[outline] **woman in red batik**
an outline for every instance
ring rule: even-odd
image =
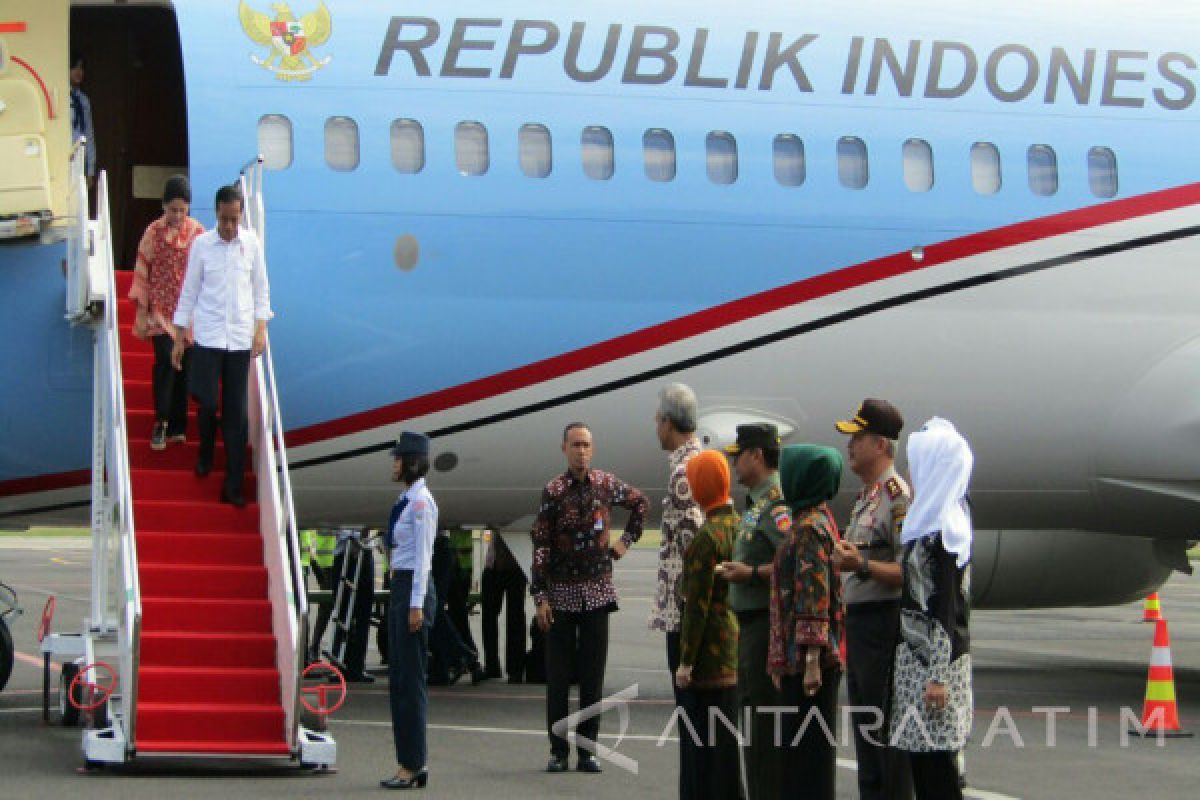
[[[143,339],[150,338],[154,344],[153,392],[155,408],[155,421],[150,443],[152,449],[163,450],[168,442],[186,442],[188,354],[184,354],[183,370],[175,370],[170,362],[175,333],[172,321],[186,271],[191,244],[205,228],[189,215],[191,196],[190,184],[186,176],[176,175],[166,182],[163,195],[163,216],[151,223],[145,231],[137,252],[134,281],[129,296],[138,305],[133,333]]]

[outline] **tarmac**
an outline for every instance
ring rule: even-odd
[[[1154,625],[1141,623],[1141,603],[1107,608],[974,613],[971,624],[976,712],[973,739],[966,752],[969,797],[991,800],[1014,798],[1178,798],[1195,796],[1200,740],[1127,738],[1123,707],[1141,716]],[[315,775],[285,762],[170,761],[139,759],[125,767],[81,775],[80,729],[44,724],[41,715],[41,661],[35,631],[47,595],[58,596],[55,630],[77,631],[85,613],[90,581],[88,540],[75,538],[38,539],[0,536],[0,579],[16,588],[26,613],[11,624],[19,658],[8,686],[0,695],[0,798],[66,798],[86,795],[97,800],[151,798],[306,798],[379,796],[378,780],[394,771],[385,676],[372,685],[354,685],[346,704],[329,723],[340,750],[336,774]],[[432,689],[429,731],[431,783],[422,796],[437,798],[615,798],[675,796],[678,750],[670,720],[673,708],[661,634],[646,629],[656,572],[654,550],[633,550],[615,569],[622,606],[612,623],[605,694],[630,695],[628,729],[618,744],[619,716],[614,710],[603,717],[601,742],[632,762],[635,772],[610,762],[602,775],[542,773],[547,756],[543,687],[495,681]],[[1169,626],[1182,727],[1200,732],[1200,576],[1174,575],[1159,594]],[[839,747],[838,798],[857,798],[852,744]],[[378,654],[371,648],[368,664],[378,666]],[[479,616],[472,617],[478,642]]]

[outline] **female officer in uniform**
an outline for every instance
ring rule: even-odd
[[[424,479],[429,469],[429,438],[421,434],[404,431],[393,449],[393,479],[407,487],[394,506],[389,520],[391,581],[388,619],[389,635],[389,692],[397,768],[395,776],[381,781],[382,787],[390,789],[424,788],[428,781],[426,727],[427,690],[426,686],[428,641],[436,607],[435,591],[431,577],[432,550],[437,531],[438,509]]]

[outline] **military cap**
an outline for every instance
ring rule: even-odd
[[[736,442],[723,448],[727,455],[735,456],[745,449],[760,448],[780,447],[781,441],[777,427],[769,423],[752,423],[736,426]]]
[[[426,435],[419,433],[406,431],[401,434],[391,452],[394,459],[406,455],[415,455],[428,456],[430,451],[430,440]]]
[[[867,398],[862,403],[852,420],[843,420],[835,423],[836,430],[844,434],[854,434],[862,432],[868,432],[893,440],[898,439],[903,426],[903,419],[899,411],[888,401],[876,398]]]

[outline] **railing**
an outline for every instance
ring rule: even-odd
[[[94,409],[92,491],[93,578],[89,630],[95,635],[116,635],[118,641],[120,694],[125,737],[130,746],[135,742],[136,704],[142,610],[138,569],[120,345],[119,326],[106,173],[100,172],[97,184],[97,220],[87,222],[87,186],[82,175],[77,176],[74,194],[83,227],[75,234],[91,244],[69,254],[70,273],[86,273],[90,293],[103,286],[103,314],[95,330],[94,369]],[[86,256],[86,265],[72,261]],[[103,281],[91,280],[101,274]]]
[[[272,354],[269,339],[262,356],[253,362],[250,407],[261,526],[272,597],[273,625],[277,640],[277,663],[281,676],[281,695],[284,705],[289,746],[296,750],[300,712],[300,673],[304,666],[307,629],[307,603],[292,492]],[[244,225],[254,231],[265,255],[265,213],[262,191],[263,164],[260,156],[244,165],[239,180],[245,206]]]
[[[73,323],[92,322],[105,296],[109,273],[103,270],[102,259],[97,257],[95,251],[97,243],[89,217],[87,183],[85,172],[86,140],[81,138],[72,149],[69,167],[70,182],[69,205],[70,224],[67,229],[68,266],[66,298],[66,318]]]

